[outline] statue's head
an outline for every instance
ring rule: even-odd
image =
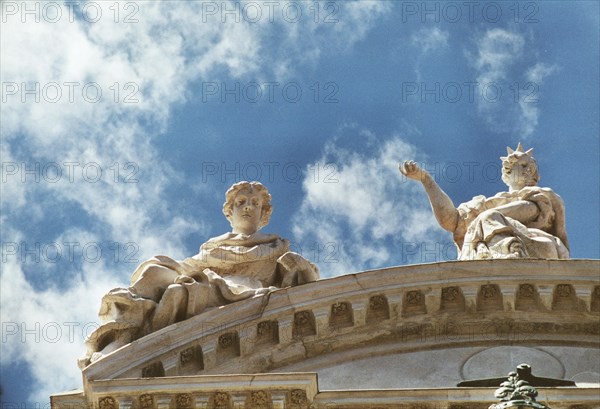
[[[518,190],[524,187],[537,185],[540,177],[538,171],[537,164],[532,155],[533,147],[525,152],[520,142],[516,150],[509,147],[507,147],[508,156],[499,158],[502,160],[502,179],[511,190]]]
[[[223,206],[223,212],[235,231],[243,232],[248,234],[252,234],[268,224],[272,213],[271,196],[266,187],[259,182],[250,182],[242,181],[233,185],[227,190],[225,202]]]

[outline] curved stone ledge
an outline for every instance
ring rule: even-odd
[[[188,377],[171,377],[148,379],[124,379],[91,382],[85,395],[80,391],[52,395],[52,409],[95,408],[130,409],[330,409],[483,409],[498,401],[493,397],[495,388],[380,389],[366,390],[318,390],[316,373],[289,373],[281,374],[200,376]],[[537,388],[539,393],[537,400],[555,409],[597,409],[599,388],[588,387]]]
[[[158,331],[121,348],[84,369],[84,387],[91,381],[105,379],[190,375],[275,372],[298,363],[323,362],[372,356],[423,350],[448,349],[470,346],[519,345],[577,346],[598,349],[600,330],[600,260],[487,260],[483,261],[460,261],[395,267],[347,275],[276,291],[270,294],[221,307]],[[302,370],[313,371],[309,364],[302,364]]]

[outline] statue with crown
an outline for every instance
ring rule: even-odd
[[[413,161],[405,161],[399,165],[400,172],[407,177],[421,182],[428,196],[434,214],[441,227],[453,234],[453,238],[457,247],[459,260],[468,260],[502,258],[532,258],[569,259],[569,247],[565,225],[565,211],[562,199],[550,189],[538,186],[539,176],[536,162],[532,155],[533,149],[525,151],[520,142],[516,150],[507,147],[508,156],[502,157],[502,179],[509,188],[508,192],[500,192],[489,198],[481,195],[455,207],[452,201],[428,172],[422,169]]]

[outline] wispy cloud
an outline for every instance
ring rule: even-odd
[[[314,257],[324,276],[335,276],[371,268],[423,261],[418,250],[425,243],[431,249],[446,239],[431,214],[426,195],[418,183],[404,179],[398,171],[398,162],[410,159],[421,159],[424,155],[398,135],[387,138],[378,138],[372,132],[351,126],[349,132],[364,141],[360,151],[344,148],[341,138],[334,138],[327,144],[319,161],[309,166],[308,170],[328,167],[329,178],[307,178],[302,185],[306,196],[294,220],[293,232],[297,240],[307,249],[307,257]]]
[[[418,49],[418,53],[415,62],[415,73],[419,82],[422,80],[422,71],[421,67],[423,63],[424,58],[433,53],[439,51],[446,49],[448,47],[449,33],[448,31],[442,30],[437,27],[433,27],[431,28],[422,28],[411,36],[410,40],[412,45]]]
[[[444,48],[448,46],[449,32],[442,30],[437,27],[431,28],[424,28],[420,30],[416,33],[411,36],[411,43],[421,49],[423,54],[440,48]]]
[[[525,77],[527,81],[525,93],[528,95],[519,100],[519,105],[521,112],[521,116],[519,119],[519,124],[524,138],[531,136],[534,132],[539,122],[540,110],[537,105],[541,93],[540,88],[546,77],[552,74],[558,70],[558,65],[548,65],[544,63],[537,63],[526,71]]]
[[[539,90],[544,78],[551,74],[558,68],[554,65],[549,65],[542,62],[536,62],[532,67],[527,67],[533,45],[532,40],[520,33],[506,29],[496,28],[485,31],[476,41],[477,51],[469,55],[471,63],[476,70],[478,87],[477,100],[479,114],[494,131],[517,133],[518,139],[526,139],[532,136],[538,124],[540,114],[540,110],[538,106]]]

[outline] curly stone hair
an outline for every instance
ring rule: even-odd
[[[243,181],[233,184],[227,191],[225,195],[226,199],[223,208],[223,212],[226,217],[231,223],[234,203],[236,197],[241,191],[258,192],[262,195],[262,207],[261,218],[259,228],[260,229],[268,224],[272,213],[271,196],[266,188],[262,183],[254,181],[252,182]]]

